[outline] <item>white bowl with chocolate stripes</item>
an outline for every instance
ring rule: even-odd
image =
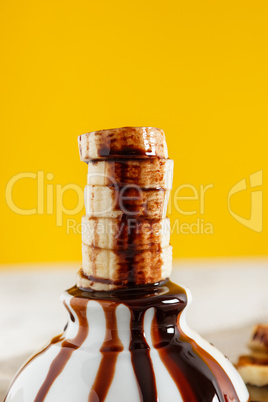
[[[49,345],[35,356],[23,367],[14,380],[6,398],[5,402],[95,402],[99,401],[114,402],[168,402],[172,401],[179,402],[247,402],[249,396],[243,381],[231,363],[218,351],[190,329],[185,322],[186,304],[190,297],[187,290],[168,281],[160,284],[134,288],[130,290],[119,290],[112,292],[85,292],[75,287],[64,293],[61,299],[69,313],[68,324],[63,334],[53,339]]]

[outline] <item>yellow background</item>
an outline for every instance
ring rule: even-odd
[[[1,263],[80,260],[80,234],[66,233],[66,218],[74,218],[79,222],[83,211],[73,216],[64,216],[62,227],[56,226],[56,217],[46,213],[24,216],[14,213],[7,205],[5,198],[5,187],[12,176],[18,173],[44,171],[45,175],[53,172],[54,178],[44,182],[53,186],[77,183],[82,189],[86,181],[86,165],[78,160],[77,136],[87,131],[129,125],[162,127],[166,133],[170,155],[175,161],[174,189],[183,184],[196,186],[212,184],[214,188],[207,192],[204,215],[187,216],[173,210],[171,220],[191,223],[201,218],[213,225],[213,235],[173,233],[174,257],[243,256],[267,255],[267,163],[268,23],[268,2],[256,0],[184,1],[140,1],[89,1],[52,0],[40,1],[1,1],[1,121]],[[258,170],[263,170],[263,231],[258,233],[241,225],[228,213],[227,194],[234,184]],[[36,182],[32,179],[23,179],[14,186],[13,200],[21,207],[33,209],[36,205]],[[232,209],[248,218],[250,214],[250,190],[237,195],[232,202]],[[64,206],[73,208],[77,201],[75,193],[70,190],[64,195]],[[198,201],[181,201],[181,209],[191,211],[198,207]]]

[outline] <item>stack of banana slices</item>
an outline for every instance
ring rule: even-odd
[[[173,171],[173,161],[168,158],[167,146],[163,130],[150,127],[125,127],[88,133],[78,137],[80,159],[88,164],[87,184],[85,190],[85,204],[86,214],[82,219],[82,268],[78,274],[77,285],[82,288],[89,288],[97,290],[109,290],[129,286],[156,283],[169,277],[172,269],[172,248],[169,244],[170,238],[170,223],[166,215],[170,191],[172,187]]]
[[[255,386],[262,387],[268,385],[268,324],[260,324],[254,327],[250,341],[248,345],[250,351],[250,355],[241,356],[236,366],[239,372],[243,379],[246,383]],[[268,402],[268,392],[266,390],[267,399],[264,400]]]

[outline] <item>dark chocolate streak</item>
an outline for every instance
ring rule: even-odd
[[[99,150],[98,155],[106,159],[110,157],[113,158],[121,158],[119,157],[123,156],[126,158],[131,156],[133,158],[137,157],[138,158],[142,157],[140,156],[147,157],[157,157],[157,156],[154,151],[151,151],[147,152],[142,149],[137,147],[135,148],[133,147],[130,151],[129,147],[122,148],[119,150],[114,151],[110,148],[109,150],[109,147],[104,145]]]
[[[195,352],[207,365],[214,374],[216,378],[221,378],[221,391],[224,397],[224,401],[229,402],[234,402],[239,401],[238,397],[227,374],[213,357],[207,352],[200,347],[195,341],[183,334],[182,338],[187,342],[191,343],[192,347]]]
[[[84,300],[82,304],[79,300],[80,299],[72,298],[70,302],[71,306],[77,314],[79,323],[78,332],[74,339],[67,339],[63,341],[59,354],[55,358],[52,363],[49,369],[47,376],[38,393],[34,401],[35,402],[43,402],[56,378],[60,375],[70,358],[73,352],[79,348],[85,340],[88,334],[88,323],[86,314],[88,301]],[[71,315],[70,318],[72,320],[73,315]]]
[[[114,242],[117,253],[118,265],[116,272],[116,277],[112,279],[121,285],[117,285],[123,287],[130,284],[137,285],[148,282],[153,283],[157,281],[161,278],[163,264],[161,244],[161,223],[163,216],[163,210],[165,206],[166,190],[160,186],[153,188],[143,188],[135,185],[135,173],[137,176],[137,180],[140,173],[138,168],[133,169],[132,173],[134,182],[129,184],[129,177],[124,175],[129,174],[122,161],[114,161],[110,166],[109,177],[115,178],[116,183],[113,189],[114,204],[113,209],[122,212],[122,216],[118,219],[118,233],[116,234]],[[95,277],[97,282],[102,282],[97,278],[96,261],[99,252],[103,249],[94,244],[90,244],[91,277],[87,279],[93,282]],[[157,180],[161,183],[164,179],[164,175],[160,168],[164,162],[154,158],[150,163],[155,165],[153,171],[158,172]],[[97,244],[98,238],[97,221],[95,218],[94,231]],[[115,176],[115,166],[117,166],[117,176]],[[129,185],[121,187],[125,181]],[[140,252],[148,249],[147,252]],[[106,279],[104,283],[108,283]]]
[[[63,301],[63,305],[64,305],[69,314],[70,320],[73,322],[75,322],[75,318],[72,312],[69,307],[65,301]]]
[[[124,127],[119,129],[109,130],[111,135],[106,135],[105,130],[98,131],[101,135],[101,139],[100,143],[102,144],[98,152],[98,156],[108,158],[118,156],[131,156],[133,159],[135,156],[140,157],[149,157],[156,156],[156,151],[153,146],[149,149],[144,149],[145,147],[140,144],[137,140],[137,128],[133,127]],[[139,128],[144,130],[144,135],[150,136],[151,128],[147,127],[148,128]],[[163,152],[163,145],[161,145],[161,149],[160,154],[164,153]],[[121,144],[123,142],[125,146]],[[120,141],[117,140],[120,138]]]
[[[154,306],[155,314],[152,325],[152,337],[153,345],[177,386],[185,402],[211,402],[216,394],[220,402],[239,402],[234,386],[224,370],[215,359],[182,332],[178,319],[187,303],[187,298],[185,290],[169,281],[156,284],[106,292],[84,291],[75,287],[69,290],[70,294],[80,297],[98,300],[109,300],[118,304],[123,303],[131,310],[131,336],[130,349],[132,357],[132,362],[139,389],[141,400],[148,402],[157,402],[157,395],[153,367],[151,362],[149,348],[144,337],[143,324],[144,312]]]
[[[101,348],[100,351],[102,354],[102,359],[93,385],[90,392],[88,402],[103,402],[106,397],[114,376],[117,358],[119,353],[123,350],[123,346],[119,338],[118,334],[116,316],[115,311],[118,304],[107,302],[102,301],[101,304],[103,308],[105,314],[106,322],[106,332],[105,339]]]
[[[149,281],[153,283],[161,277],[161,268],[163,264],[162,255],[162,250],[160,247],[154,251],[152,247],[152,253],[149,257],[148,265],[152,263],[152,255],[154,255],[154,265],[152,270],[150,270],[151,276],[153,272],[153,277],[149,277],[148,272],[146,272],[144,257],[146,258],[146,253],[140,254],[138,248],[137,244],[138,234],[135,228],[131,231],[131,224],[128,217],[124,215],[121,220],[121,223],[125,229],[119,232],[117,240],[119,244],[123,244],[126,238],[126,234],[125,230],[129,231],[128,232],[128,246],[132,244],[132,248],[130,247],[126,250],[126,254],[122,253],[117,254],[120,259],[118,275],[118,280],[122,280],[124,278],[128,284],[139,284]]]
[[[150,249],[161,249],[161,241],[163,236],[163,232],[166,233],[168,229],[166,220],[163,224],[162,219],[148,219],[142,218],[138,219],[125,216],[124,214],[123,216],[113,220],[115,221],[111,224],[111,228],[114,231],[113,250],[137,250],[135,251]],[[90,244],[89,242],[89,246],[98,248],[100,239],[99,232],[102,228],[99,224],[98,218],[94,217],[90,217],[90,219],[93,223],[94,238]]]
[[[6,401],[9,391],[12,387],[18,377],[30,363],[34,360],[39,356],[45,353],[52,345],[62,341],[63,339],[63,334],[62,334],[53,338],[47,346],[39,352],[37,353],[29,359],[26,363],[20,370],[14,378],[12,382],[9,387],[9,389],[3,401],[4,402]]]
[[[114,196],[113,206],[114,210],[120,211],[129,218],[135,219],[139,218],[160,219],[163,217],[163,210],[165,203],[165,194],[167,191],[166,189],[161,187],[147,188],[142,188],[138,186],[131,185],[120,187],[117,183],[113,188],[113,198]]]
[[[112,284],[117,286],[121,286],[122,284],[122,282],[118,280],[107,279],[95,276],[89,275],[88,275],[81,270],[81,276],[86,279],[87,279],[91,282],[95,282],[105,284]]]
[[[146,341],[144,334],[143,327],[143,323],[145,310],[138,307],[137,308],[133,307],[130,311],[131,311],[131,339],[129,349],[131,353],[131,359],[136,378],[141,401],[155,402],[158,400],[157,396],[157,392],[155,376],[150,355],[150,349]]]
[[[97,163],[102,161],[109,162],[116,162],[129,163],[129,161],[133,159],[131,158],[130,160],[129,156],[129,155],[115,155],[108,158],[106,157],[101,157],[89,159],[89,160],[84,163],[90,164],[89,163],[93,164],[97,164]],[[153,160],[158,160],[162,162],[163,163],[170,158],[161,157],[157,155],[158,156],[150,156],[150,158],[145,158],[141,156],[135,156],[134,154],[134,161],[142,162],[147,161],[151,162]]]
[[[144,331],[144,315],[147,310],[153,307],[155,311],[151,331],[153,345],[177,386],[184,402],[212,402],[215,395],[220,402],[240,402],[233,385],[227,374],[217,361],[185,334],[180,327],[179,321],[180,315],[187,303],[186,291],[168,280],[150,285],[138,286],[106,292],[95,291],[91,290],[85,291],[74,287],[67,292],[74,297],[71,300],[71,305],[78,317],[79,327],[77,335],[74,339],[63,341],[60,351],[51,364],[48,374],[36,397],[34,402],[43,402],[52,384],[62,371],[75,350],[80,347],[86,338],[89,330],[86,314],[88,302],[92,300],[98,301],[104,309],[106,320],[106,332],[105,339],[101,348],[102,358],[97,374],[88,399],[91,402],[104,401],[113,379],[118,354],[123,350],[118,334],[115,310],[119,304],[125,304],[129,309],[131,314],[130,325],[131,338],[129,347],[133,368],[136,378],[141,401],[146,402],[157,402],[158,398],[154,371],[150,356],[150,349],[146,341]],[[53,339],[51,344],[56,343],[62,340],[62,336]]]
[[[176,323],[176,319],[178,311],[175,305],[172,309],[168,306],[162,305],[161,308],[156,308],[156,313],[153,321],[152,332],[153,345],[157,349],[161,359],[165,365],[176,384],[182,396],[184,401],[198,401],[203,402],[212,401],[215,394],[220,401],[239,401],[237,394],[229,378],[225,372],[215,359],[182,332],[181,328]]]
[[[90,246],[90,258],[92,265],[92,276],[83,271],[82,276],[90,281],[95,282],[109,284],[113,284],[117,286],[123,287],[131,285],[138,285],[146,282],[155,283],[161,276],[161,271],[163,264],[162,253],[162,249],[159,243],[159,237],[157,238],[160,224],[158,220],[147,220],[146,224],[147,228],[147,237],[150,242],[147,249],[140,249],[144,237],[145,227],[140,230],[138,221],[123,215],[120,221],[120,229],[117,234],[116,239],[117,244],[123,248],[116,251],[118,266],[116,278],[112,279],[101,278],[96,275],[96,260],[99,254],[103,249],[93,245]]]
[[[156,249],[160,250],[162,248],[160,247],[161,237],[160,232],[168,229],[162,226],[162,219],[134,219],[125,215],[123,215],[119,221],[115,237],[117,245],[119,250],[135,250]],[[145,248],[144,241],[146,239],[146,246]]]

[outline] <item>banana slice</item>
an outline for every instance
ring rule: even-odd
[[[134,157],[142,158],[155,157],[168,158],[168,154],[164,130],[152,127],[122,127],[124,128],[119,128],[97,131],[84,134],[78,137],[79,151],[81,160],[87,162],[91,159],[127,157],[136,158]]]
[[[78,288],[87,290],[90,289],[97,291],[108,291],[117,289],[117,286],[111,281],[110,283],[108,280],[100,281],[96,282],[95,280],[91,279],[90,279],[85,275],[84,274],[82,269],[80,269],[77,274],[77,278],[76,283]]]
[[[106,217],[115,218],[124,215],[134,218],[144,217],[150,219],[161,219],[166,217],[168,203],[170,191],[163,189],[143,189],[135,185],[121,187],[95,186],[87,185],[85,188],[85,201],[86,215],[89,217]]]
[[[168,218],[155,220],[145,219],[111,218],[90,218],[86,216],[82,216],[82,242],[87,245],[105,249],[123,250],[130,249],[137,250],[165,248],[169,245],[170,239],[170,221]]]
[[[87,184],[92,185],[117,185],[121,186],[134,184],[144,188],[157,188],[159,187],[170,190],[172,188],[173,172],[174,162],[170,159],[148,158],[150,159],[138,160],[132,159],[126,160],[120,159],[116,161],[97,161],[88,163],[88,179]]]
[[[241,356],[236,366],[237,369],[244,381],[246,383],[257,386],[263,386],[268,385],[268,354],[266,359],[261,359],[255,358],[251,356]]]
[[[251,350],[256,352],[263,353],[267,353],[268,355],[268,324],[258,324],[260,325],[256,325],[253,329],[252,334],[250,341],[248,345]]]
[[[157,250],[153,249],[138,251],[116,251],[97,248],[82,244],[82,277],[89,281],[88,285],[82,287],[91,287],[94,285],[89,285],[92,282],[104,285],[103,288],[118,288],[123,287],[129,284],[135,285],[153,283],[166,279],[170,276],[172,268],[172,246]]]

